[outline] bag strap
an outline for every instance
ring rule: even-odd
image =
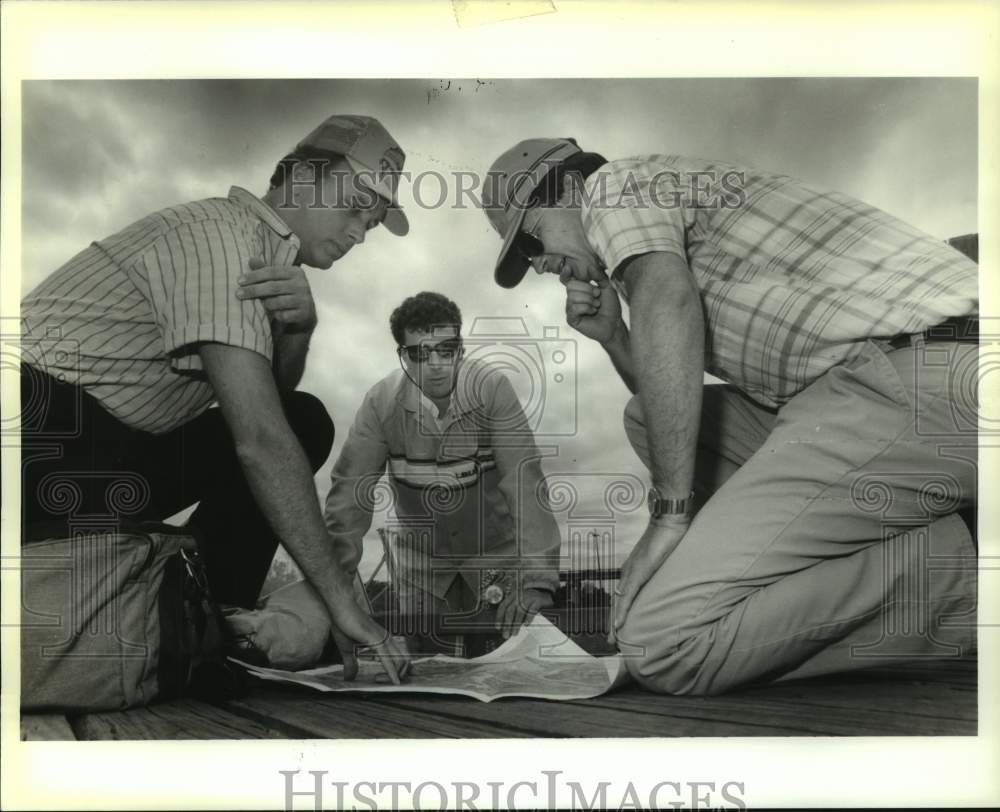
[[[221,610],[212,597],[202,559],[196,550],[191,552],[182,549],[179,553],[183,560],[193,603],[201,619],[201,623],[195,625],[191,648],[192,654],[186,694],[211,702],[219,702],[245,695],[249,687],[249,678],[245,671],[227,660],[225,652],[225,625]],[[200,536],[196,532],[195,537],[197,542]]]
[[[187,526],[176,526],[154,521],[146,521],[122,520],[115,525],[116,531],[123,534],[140,535],[146,535],[155,534],[174,537],[178,536],[193,537],[198,540],[198,529]],[[51,519],[30,524],[24,528],[23,544],[67,538],[71,534],[72,527],[66,520]]]

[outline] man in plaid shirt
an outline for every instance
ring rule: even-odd
[[[483,194],[486,214],[504,241],[494,276],[500,286],[514,287],[532,265],[538,273],[556,273],[565,287],[568,324],[603,346],[633,396],[625,411],[626,435],[651,472],[650,523],[625,563],[615,601],[613,630],[633,677],[654,691],[711,695],[751,681],[812,675],[928,656],[955,656],[974,648],[976,549],[958,511],[975,505],[976,474],[978,268],[957,250],[848,195],[810,187],[791,178],[712,161],[657,155],[614,161],[581,150],[572,139],[534,139],[517,144],[492,165]],[[619,295],[630,305],[629,325],[622,318]],[[705,371],[726,384],[703,386]]]

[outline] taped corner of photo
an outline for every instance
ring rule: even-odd
[[[512,0],[508,2],[496,2],[496,0],[452,0],[452,6],[457,25],[462,28],[466,28],[553,13],[557,11],[554,3],[549,0]]]

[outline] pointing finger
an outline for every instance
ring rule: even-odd
[[[379,650],[378,655],[380,661],[385,672],[394,685],[401,685],[401,680],[397,668],[392,656],[386,653],[382,650]]]
[[[331,631],[338,649],[340,652],[343,664],[343,679],[346,681],[353,681],[357,675],[358,669],[358,665],[354,650],[354,643],[338,629],[334,628]]]

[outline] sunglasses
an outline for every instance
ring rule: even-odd
[[[432,346],[427,344],[405,345],[399,346],[397,351],[401,358],[404,357],[413,363],[423,363],[429,360],[432,352],[437,354],[440,359],[445,362],[453,361],[461,352],[462,344],[461,339],[448,339]]]
[[[541,240],[533,235],[523,231],[519,231],[513,242],[512,247],[521,257],[526,263],[531,264],[534,257],[536,257],[544,253],[544,246]]]
[[[530,229],[526,227],[526,223],[523,221],[519,230],[513,241],[511,248],[529,265],[531,266],[533,258],[545,253],[544,244],[538,237],[534,235]],[[537,222],[534,227],[537,228]]]

